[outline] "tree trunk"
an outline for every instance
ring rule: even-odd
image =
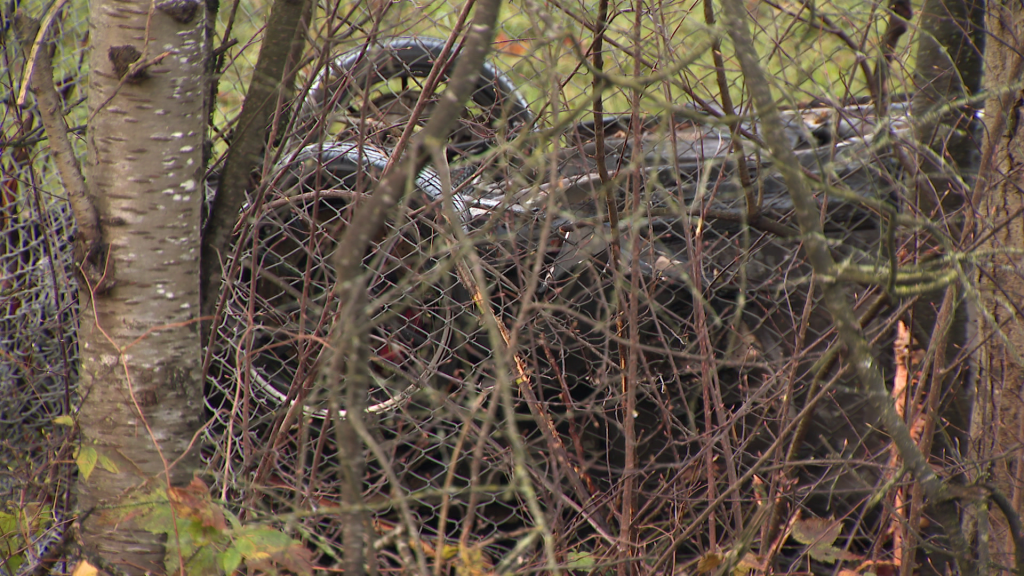
[[[82,449],[93,448],[116,466],[97,466],[90,476],[79,475],[79,503],[83,513],[92,512],[83,523],[82,534],[86,547],[131,574],[164,573],[164,546],[159,537],[116,518],[127,512],[114,507],[139,490],[189,482],[195,466],[194,455],[175,462],[185,454],[203,416],[197,315],[199,308],[198,274],[200,211],[203,194],[202,152],[206,119],[208,40],[206,33],[206,6],[197,0],[174,0],[157,5],[146,0],[92,0],[87,179],[109,249],[105,275],[116,283],[109,291],[83,296],[80,328]]]
[[[216,312],[222,277],[221,267],[231,243],[233,230],[248,193],[255,189],[258,171],[264,160],[264,152],[270,136],[288,125],[287,121],[275,116],[281,103],[290,101],[294,91],[294,78],[306,44],[307,30],[312,14],[313,2],[309,0],[275,0],[272,4],[258,58],[219,180],[217,194],[212,200],[203,235],[200,281],[204,329],[212,325],[211,318]],[[204,342],[209,338],[209,331],[203,330]]]
[[[981,248],[1004,253],[981,268],[980,283],[983,310],[980,316],[979,336],[984,344],[978,360],[977,396],[972,424],[972,460],[981,463],[981,481],[990,481],[1011,500],[1018,514],[1024,511],[1024,452],[1020,449],[1024,436],[1024,325],[1022,319],[1021,295],[1024,291],[1024,267],[1019,253],[1006,255],[1007,250],[1020,250],[1024,245],[1024,195],[1020,192],[1024,181],[1024,125],[1018,123],[1024,108],[1020,87],[1024,41],[1024,6],[1019,2],[990,2],[987,26],[993,37],[986,55],[987,88],[990,92],[985,114],[988,141],[983,156],[981,196],[976,199],[982,217],[976,237],[996,230]],[[1013,543],[1002,515],[997,512],[987,517],[982,514],[978,519],[978,539],[982,562],[990,563],[992,575],[998,572],[996,566],[1013,566]]]
[[[922,6],[915,72],[915,91],[912,103],[916,139],[922,144],[918,158],[920,171],[913,190],[916,195],[913,204],[918,212],[933,219],[949,232],[954,242],[959,240],[963,226],[961,210],[977,176],[980,157],[980,123],[976,117],[977,106],[965,104],[965,99],[975,96],[981,91],[983,54],[985,49],[985,0],[925,0]],[[943,379],[939,386],[944,396],[940,416],[946,426],[934,439],[933,455],[939,458],[959,458],[967,436],[971,412],[970,373],[957,360],[964,348],[969,320],[967,310],[958,297],[952,302],[952,319],[948,330],[940,334],[935,331],[946,290],[922,296],[913,308],[914,331],[918,334],[927,334],[946,344],[937,353],[935,361],[945,369],[934,377]],[[937,239],[925,237],[924,242],[938,246]]]
[[[912,105],[917,139],[934,151],[935,157],[922,159],[921,168],[927,180],[918,187],[918,208],[928,215],[941,208],[936,216],[944,216],[961,206],[964,192],[956,184],[958,175],[971,185],[976,173],[980,146],[977,140],[976,107],[963,103],[966,98],[977,95],[981,86],[983,56],[985,44],[985,0],[926,0],[922,7],[914,81],[915,89]]]

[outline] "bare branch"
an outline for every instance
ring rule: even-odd
[[[49,148],[52,152],[74,216],[78,235],[76,246],[76,260],[81,272],[95,293],[103,293],[115,284],[114,274],[108,268],[107,256],[98,212],[92,200],[68,136],[68,128],[63,117],[63,108],[54,84],[52,62],[54,48],[48,39],[49,30],[57,10],[52,10],[45,22],[47,27],[41,29],[35,21],[21,13],[17,14],[21,20],[22,40],[25,44],[34,39],[31,45],[30,74],[31,87],[36,97]]]
[[[816,276],[820,278],[825,302],[835,321],[840,340],[845,345],[861,388],[874,408],[887,433],[892,437],[902,457],[933,503],[940,508],[947,507],[954,498],[953,492],[931,467],[892,404],[880,371],[847,301],[843,286],[834,279],[836,265],[825,239],[816,202],[799,168],[799,162],[784,135],[784,129],[776,104],[770,93],[771,83],[760,66],[746,20],[746,10],[740,0],[722,0],[727,30],[733,40],[740,65],[764,129],[763,137],[787,185],[804,239],[804,248]],[[941,520],[948,536],[952,541],[957,562],[963,574],[976,574],[976,567],[972,560],[956,514],[945,512]]]

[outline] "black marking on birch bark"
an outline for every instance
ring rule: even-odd
[[[157,9],[163,12],[181,24],[188,24],[194,19],[200,6],[199,0],[166,0],[156,5]]]
[[[108,48],[108,58],[113,64],[115,73],[119,79],[124,79],[127,74],[128,76],[127,82],[138,82],[148,77],[148,73],[144,70],[139,70],[129,75],[133,62],[134,63],[140,59],[142,55],[140,51],[132,45],[122,45]]]

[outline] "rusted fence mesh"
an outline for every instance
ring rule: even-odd
[[[896,566],[907,526],[900,506],[911,498],[899,461],[856,382],[805,254],[790,196],[763,143],[729,45],[702,4],[615,5],[609,13],[603,66],[591,57],[598,3],[506,2],[490,60],[449,144],[436,150],[362,257],[370,323],[366,367],[371,377],[360,453],[342,453],[337,422],[348,415],[344,377],[322,375],[339,306],[332,254],[356,248],[338,244],[356,206],[375,189],[398,143],[427,123],[460,48],[444,41],[460,23],[458,6],[445,3],[326,3],[317,8],[296,96],[275,120],[258,187],[239,216],[209,356],[204,457],[219,493],[251,518],[279,514],[325,568],[339,567],[352,504],[344,499],[346,476],[353,469],[373,560],[380,570],[476,573],[562,568],[600,574],[631,558],[638,571],[673,574],[735,561],[749,568],[832,570],[869,561]],[[836,2],[814,8],[750,4],[759,49],[785,110],[786,134],[812,189],[847,295],[908,423],[926,406],[899,367],[920,367],[941,289],[956,273],[952,255],[929,260],[924,253],[949,244],[942,223],[955,214],[922,211],[908,188],[916,152],[906,103],[897,97],[881,111],[851,99],[867,93],[858,57],[877,52],[889,15],[878,6]],[[32,441],[33,457],[1,479],[5,493],[42,501],[38,467],[53,461],[51,417],[73,400],[75,292],[68,267],[69,222],[29,110],[4,110],[3,267],[0,426]],[[266,4],[239,2],[221,5],[218,41],[239,40],[226,48],[212,135],[210,194],[259,48]],[[965,414],[944,411],[945,441],[933,450],[935,466],[956,473]],[[59,57],[80,62],[81,15],[68,10]],[[960,357],[953,359],[937,406],[957,405]],[[902,92],[904,52],[895,53],[889,92]],[[4,450],[24,449],[12,433],[0,432]],[[603,119],[595,121],[594,89],[603,89]],[[5,76],[5,99],[16,92],[18,77]]]
[[[77,360],[77,286],[70,267],[73,223],[56,169],[49,152],[32,94],[22,92],[23,53],[14,33],[13,2],[3,6],[0,76],[0,208],[0,464],[0,559],[0,572],[13,573],[13,559],[26,549],[21,569],[32,570],[48,547],[59,541],[65,521],[70,518],[69,483],[72,474],[73,428],[54,424],[54,419],[70,412],[76,400]],[[84,11],[67,11],[59,21],[58,54],[54,67],[55,83],[66,107],[66,118],[75,150],[84,156],[85,51],[88,23]],[[31,519],[34,529],[28,531],[31,546],[19,536],[15,518]]]

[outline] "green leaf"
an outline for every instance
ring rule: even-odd
[[[136,521],[139,527],[155,534],[173,534],[175,530],[172,519],[171,511],[166,492],[163,488],[157,488],[151,493],[131,501],[131,506],[124,508],[129,515],[138,517]]]
[[[236,515],[229,510],[223,509],[225,516],[228,520],[231,525],[231,529],[236,531],[241,530],[242,526],[241,522]]]
[[[592,570],[596,564],[596,559],[592,552],[582,552],[574,550],[570,550],[567,554],[567,560],[565,568],[571,570]]]
[[[195,551],[186,564],[188,576],[220,576],[222,573],[218,555],[213,547],[209,546],[203,546]],[[173,572],[168,571],[169,574]]]
[[[189,576],[218,576],[222,575],[217,552],[211,545],[195,537],[193,530],[195,523],[188,523],[192,526],[187,526],[180,522],[178,534],[168,534],[166,545],[165,567],[168,574],[177,573],[179,565],[179,557],[185,560],[185,573]]]
[[[247,558],[252,558],[258,553],[258,549],[254,542],[249,538],[241,534],[234,540],[233,548],[234,548],[243,556]]]
[[[21,538],[17,528],[17,520],[15,516],[10,514],[0,512],[0,557],[10,558],[13,559],[18,557],[14,555],[15,550],[21,549],[20,542]]]
[[[295,574],[304,575],[312,575],[312,563],[309,550],[300,543],[282,532],[265,526],[251,526],[236,532],[233,547],[238,550],[249,568],[254,569],[258,572],[275,573],[281,568]]]
[[[33,502],[24,503],[24,509],[18,514],[19,532],[23,533],[27,532],[37,536],[42,534],[45,529],[49,524],[51,510],[51,506]]]
[[[74,421],[71,415],[63,415],[53,419],[53,421],[55,424],[67,426],[74,426]]]
[[[233,546],[230,547],[219,555],[219,562],[223,571],[227,576],[231,576],[236,570],[241,563],[242,557],[241,552]]]
[[[169,574],[177,571],[179,556],[187,560],[186,565],[188,576],[220,576],[221,572],[217,552],[206,532],[198,521],[179,517],[177,520],[178,532],[167,531],[166,549],[167,553],[165,565]]]
[[[0,512],[0,535],[5,537],[10,534],[17,534],[18,530],[17,517],[12,514]]]
[[[76,456],[76,462],[82,475],[85,480],[88,480],[96,465],[98,458],[98,454],[95,448],[89,446],[81,448]]]
[[[40,534],[48,523],[50,506],[36,502],[23,503],[23,508],[13,514],[0,512],[0,566],[4,567],[11,573],[16,573],[21,565],[25,562],[25,555],[19,552],[25,549],[27,542],[24,535],[29,534],[36,535]]]
[[[18,570],[24,561],[25,559],[23,554],[19,554],[7,558],[6,563],[6,567],[10,573],[14,574],[18,573]]]
[[[119,474],[119,467],[108,457],[102,454],[98,454],[98,459],[99,465],[105,470],[113,474]]]
[[[258,526],[244,529],[237,535],[236,544],[244,556],[249,557],[263,553],[272,553],[286,549],[292,544],[292,539],[280,531],[269,528]]]

